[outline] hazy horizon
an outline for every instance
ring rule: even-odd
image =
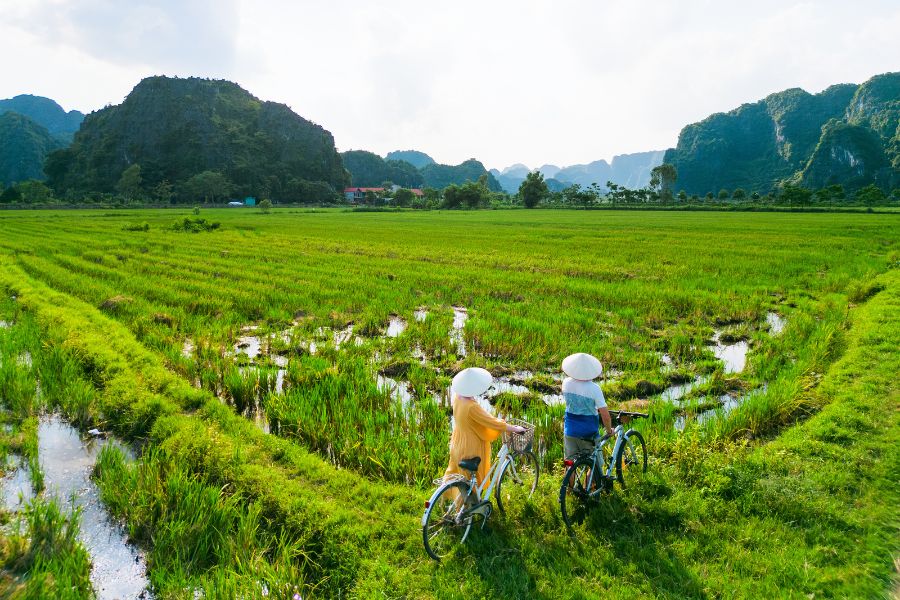
[[[553,8],[536,2],[478,4],[466,1],[449,7],[422,6],[407,1],[378,6],[348,2],[333,6],[279,2],[252,4],[241,1],[135,2],[121,7],[99,0],[74,3],[57,0],[0,1],[6,19],[0,26],[0,49],[10,60],[0,86],[0,98],[29,93],[53,98],[65,108],[88,112],[121,102],[139,80],[149,75],[192,76],[233,80],[260,99],[281,102],[332,132],[340,150],[362,149],[380,153],[411,149],[424,151],[441,163],[456,164],[474,156],[489,168],[503,169],[513,164],[565,166],[672,147],[682,126],[795,86],[814,94],[835,83],[861,83],[876,74],[900,69],[894,61],[900,54],[900,6],[882,0],[849,5],[837,2],[762,2],[753,6],[697,1],[681,3],[571,3]]]

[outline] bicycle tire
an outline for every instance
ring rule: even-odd
[[[422,519],[423,544],[430,557],[438,561],[452,554],[462,543],[472,526],[472,516],[460,521],[459,516],[461,512],[468,508],[471,503],[470,494],[470,483],[463,481],[453,481],[442,486],[432,497]]]
[[[524,495],[525,500],[531,498],[538,484],[540,468],[536,457],[531,451],[514,454],[512,458],[515,462],[515,473],[513,473],[513,463],[509,461],[505,464],[497,485],[496,498],[499,510],[505,513],[507,505],[515,499],[521,499]],[[503,482],[507,482],[505,488]]]
[[[623,442],[620,447],[615,458],[616,472],[617,479],[622,487],[627,487],[626,482],[626,478],[629,472],[633,473],[635,469],[642,473],[647,471],[647,456],[646,445],[642,436],[638,431],[632,429],[625,433]]]
[[[596,479],[593,483],[591,491],[587,489],[588,474],[596,467],[591,457],[581,456],[575,458],[574,463],[566,470],[560,490],[559,497],[560,509],[563,521],[570,533],[574,533],[575,525],[582,523],[597,502],[589,494],[601,484],[602,474],[593,474]]]

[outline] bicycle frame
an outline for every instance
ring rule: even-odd
[[[464,505],[471,504],[470,508],[464,509],[456,518],[469,518],[477,514],[482,515],[486,522],[492,511],[490,500],[491,495],[503,472],[503,467],[510,463],[515,464],[507,445],[504,443],[481,485],[478,485],[475,472],[467,482],[469,486],[469,496],[474,495],[474,501],[466,499]],[[448,482],[443,482],[435,491],[426,506],[430,505]],[[467,530],[460,542],[464,542],[468,538],[469,530]],[[422,525],[425,527],[427,512],[422,516]]]
[[[503,471],[501,467],[508,462],[515,464],[506,444],[503,444],[495,460],[481,484],[481,486],[477,485],[476,475],[473,472],[470,482],[471,490],[475,491],[476,495],[476,500],[480,502],[490,500],[494,488],[499,483],[499,479]]]
[[[601,479],[611,479],[616,456],[621,446],[625,440],[625,430],[622,424],[618,424],[614,430],[615,442],[610,455],[612,459],[607,466],[602,451],[604,445],[609,441],[610,437],[605,436],[597,442],[591,455],[593,460],[594,468],[591,468],[587,489],[591,490],[595,481],[595,475],[599,469]],[[598,486],[597,490],[588,494],[592,496],[599,494],[602,488]]]

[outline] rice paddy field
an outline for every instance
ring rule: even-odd
[[[171,210],[0,212],[0,497],[0,596],[75,598],[551,598],[886,597],[896,593],[900,546],[900,403],[896,381],[900,366],[900,217],[893,214],[825,214],[514,211],[360,213],[334,210],[203,210],[200,215]],[[533,422],[542,476],[536,495],[493,517],[452,560],[437,564],[422,549],[420,519],[434,479],[446,468],[451,427],[448,387],[453,375],[466,366],[485,366],[496,378],[483,403],[496,414]],[[649,413],[635,425],[647,439],[650,467],[633,487],[613,490],[572,536],[565,530],[556,501],[562,475],[561,359],[575,351],[591,352],[604,362],[602,386],[610,406]]]

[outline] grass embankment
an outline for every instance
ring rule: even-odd
[[[79,513],[65,510],[56,499],[39,496],[27,502],[17,513],[0,509],[0,597],[14,599],[45,598],[80,599],[93,597],[90,579],[90,559],[83,545],[78,541]],[[32,491],[39,494],[45,486],[38,454],[38,416],[48,400],[54,397],[53,390],[38,393],[35,356],[31,351],[40,352],[39,331],[29,316],[4,297],[0,302],[0,318],[3,322],[0,332],[0,472],[17,468],[28,469]],[[48,385],[52,385],[52,377],[47,377]],[[12,494],[4,490],[8,498]]]
[[[293,584],[311,596],[455,597],[464,593],[505,597],[764,596],[820,594],[870,595],[889,586],[892,554],[896,555],[897,458],[896,385],[900,285],[895,270],[878,281],[885,289],[850,313],[853,326],[841,342],[846,352],[807,393],[818,396],[812,406],[827,406],[821,413],[769,443],[753,448],[723,439],[680,438],[636,489],[614,495],[581,533],[578,547],[563,533],[554,499],[557,480],[545,479],[535,502],[505,519],[494,519],[489,535],[476,535],[457,561],[437,568],[423,556],[417,524],[422,494],[414,489],[368,480],[351,471],[336,469],[289,441],[267,436],[213,398],[168,371],[159,356],[145,349],[127,329],[92,306],[52,290],[11,266],[0,269],[3,285],[19,292],[21,304],[39,318],[51,345],[76,358],[97,391],[90,411],[129,438],[147,436],[151,452],[138,467],[123,467],[111,453],[105,453],[99,479],[109,505],[125,516],[133,532],[159,540],[151,564],[153,582],[174,594],[181,586],[254,593],[262,580],[280,592]],[[217,525],[248,541],[235,562],[218,548]],[[182,496],[217,507],[206,521],[179,501]],[[852,465],[833,456],[846,451]]]

